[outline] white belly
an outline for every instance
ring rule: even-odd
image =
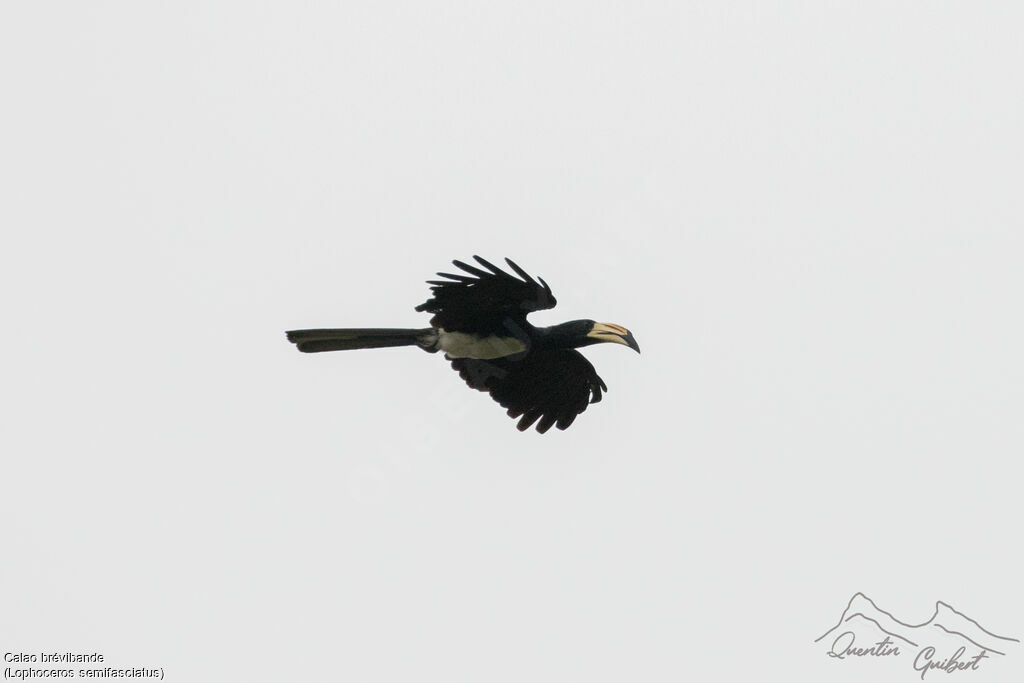
[[[511,355],[522,352],[526,349],[525,343],[513,337],[503,337],[493,336],[483,337],[472,334],[439,330],[438,348],[443,351],[451,358],[461,358],[492,359]]]

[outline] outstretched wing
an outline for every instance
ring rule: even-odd
[[[486,270],[455,260],[453,264],[470,275],[438,273],[444,280],[431,280],[432,298],[416,307],[417,311],[434,313],[430,325],[452,332],[491,334],[506,332],[510,325],[522,325],[528,312],[555,307],[556,302],[550,288],[541,277],[535,280],[510,259],[504,259],[519,278],[511,275],[478,256],[473,257]]]
[[[536,350],[516,360],[510,357],[485,360],[462,358],[453,360],[452,365],[471,388],[489,392],[493,399],[507,409],[507,414],[513,418],[521,418],[516,427],[522,432],[539,420],[537,431],[544,434],[553,424],[563,430],[569,427],[579,414],[586,410],[588,404],[600,401],[607,388],[589,361],[580,352],[570,350]]]

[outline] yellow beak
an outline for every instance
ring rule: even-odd
[[[621,326],[610,323],[595,323],[591,331],[587,333],[587,337],[593,338],[601,342],[611,342],[625,345],[633,349],[639,353],[640,351],[638,344],[629,330]]]

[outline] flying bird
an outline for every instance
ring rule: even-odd
[[[517,428],[523,432],[536,423],[537,432],[545,433],[553,426],[566,430],[590,403],[598,403],[607,387],[592,365],[576,348],[604,342],[621,344],[639,352],[639,346],[628,329],[615,324],[576,320],[548,327],[535,327],[526,320],[530,312],[554,308],[556,300],[543,278],[534,279],[509,258],[504,259],[516,277],[480,257],[473,256],[479,267],[456,260],[452,263],[466,274],[438,273],[444,280],[429,280],[433,296],[414,310],[434,314],[427,329],[387,328],[312,329],[287,331],[287,337],[301,352],[314,353],[328,351],[415,345],[431,353],[442,352],[469,387],[489,393],[514,418],[519,418]]]

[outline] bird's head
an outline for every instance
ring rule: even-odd
[[[608,323],[599,323],[592,320],[575,320],[543,329],[543,344],[549,348],[577,348],[605,342],[618,343],[633,349],[639,353],[639,346],[629,330],[619,325]]]

